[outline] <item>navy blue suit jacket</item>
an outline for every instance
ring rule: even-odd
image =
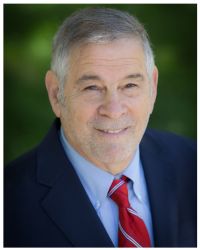
[[[4,247],[114,247],[93,207],[72,166],[65,154],[61,145],[58,134],[60,123],[58,119],[53,125],[49,132],[40,145],[30,152],[19,158],[10,164],[5,168],[4,209]],[[141,142],[140,147],[141,158],[144,170],[149,195],[153,224],[155,247],[196,247],[196,241],[196,152],[195,145],[183,138],[167,133],[151,131],[147,130]]]

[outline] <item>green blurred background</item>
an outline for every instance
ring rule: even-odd
[[[4,159],[6,163],[33,147],[41,140],[48,129],[54,117],[50,107],[44,84],[44,76],[50,65],[52,37],[63,20],[74,11],[81,8],[95,5],[115,8],[128,11],[137,16],[144,25],[149,33],[156,57],[156,63],[159,69],[159,81],[158,96],[154,112],[151,118],[149,126],[154,128],[171,131],[192,138],[196,138],[197,108],[197,73],[196,69],[197,59],[197,4],[4,4],[4,133]]]

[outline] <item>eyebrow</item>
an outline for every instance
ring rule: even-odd
[[[138,73],[134,74],[131,74],[127,76],[124,78],[125,80],[132,79],[139,79],[143,80],[144,78],[144,76],[142,74]]]
[[[89,80],[96,80],[100,81],[101,79],[99,76],[95,75],[86,75],[88,74],[82,76],[75,82],[78,84],[83,83],[81,82],[85,82]]]
[[[88,81],[91,80],[101,81],[102,79],[97,75],[91,75],[85,74],[79,78],[76,82],[76,84],[80,84]],[[139,79],[143,80],[144,78],[144,76],[142,74],[138,73],[134,74],[126,75],[128,76],[124,77],[124,80],[135,79]]]

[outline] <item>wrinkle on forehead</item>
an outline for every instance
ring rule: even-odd
[[[110,70],[112,71],[113,70],[118,72],[125,71],[135,72],[136,71],[145,70],[145,66],[142,60],[136,59],[138,58],[133,58],[129,59],[121,58],[115,60],[111,59],[113,60],[107,59],[109,60],[100,59],[100,60],[95,58],[95,60],[87,60],[87,57],[86,60],[79,62],[80,67],[81,65],[82,70],[100,70],[106,70],[106,71]]]
[[[82,65],[86,65],[95,64],[97,66],[102,66],[106,65],[111,66],[120,66],[122,65],[127,66],[131,66],[131,65],[139,62],[140,60],[136,58],[119,58],[111,59],[103,58],[99,58],[95,57],[97,58],[86,58],[79,64]]]

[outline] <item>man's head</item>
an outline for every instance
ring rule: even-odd
[[[128,164],[133,156],[146,128],[156,98],[157,80],[158,74],[154,62],[153,53],[150,46],[146,32],[141,24],[133,17],[126,13],[112,9],[93,8],[79,11],[67,19],[60,28],[55,36],[53,46],[52,69],[46,73],[46,84],[50,100],[54,113],[60,118],[65,135],[72,146],[83,156],[92,162],[97,166],[115,174],[123,170]]]

